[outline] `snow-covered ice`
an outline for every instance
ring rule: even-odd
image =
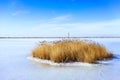
[[[106,61],[102,61],[97,64],[80,63],[76,63],[60,64],[47,61],[38,59],[34,59],[30,57],[29,57],[31,53],[32,49],[33,49],[40,43],[38,42],[44,40],[42,39],[0,39],[0,80],[120,80],[120,75],[119,77],[120,71],[120,48],[120,39],[115,39],[90,39],[88,40],[93,40],[98,42],[104,45],[107,49],[111,51],[115,54],[116,58],[112,60]],[[53,39],[49,39],[50,42]],[[53,65],[48,65],[51,64]],[[46,40],[48,40],[47,38]],[[46,63],[48,64],[45,64]]]

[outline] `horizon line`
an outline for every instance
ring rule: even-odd
[[[34,38],[32,39],[37,38],[35,39],[40,38],[120,38],[120,36],[85,36],[73,37],[68,37],[70,36],[66,37],[53,37],[49,36],[51,37],[46,36],[42,37],[36,36],[37,37],[30,36],[32,37],[28,37],[24,36],[26,37],[21,36],[13,37],[15,36],[12,36],[8,37],[0,37],[0,39],[28,39],[26,38],[30,39]]]

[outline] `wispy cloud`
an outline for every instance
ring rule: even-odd
[[[17,16],[23,14],[29,14],[31,12],[24,10],[18,10],[12,13],[13,16]]]
[[[41,32],[42,35],[42,32],[44,36],[46,34],[50,35],[48,34],[55,36],[59,36],[64,35],[69,32],[71,33],[71,36],[116,36],[120,35],[120,27],[119,29],[120,23],[120,19],[111,20],[107,21],[96,22],[90,23],[84,23],[78,22],[80,23],[74,23],[66,22],[64,23],[64,19],[66,21],[67,18],[69,21],[69,16],[67,17],[68,16],[58,17],[60,16],[53,18],[49,19],[52,21],[48,22],[48,21],[45,23],[46,22],[38,24],[37,26],[32,28],[33,32],[36,32],[36,36],[37,34],[41,34],[38,32]],[[63,23],[59,23],[57,22],[61,22],[62,21]]]
[[[52,19],[45,20],[42,22],[38,23],[34,24],[36,23],[25,24],[24,27],[19,27],[19,28],[17,27],[13,29],[14,28],[7,29],[9,28],[4,29],[6,28],[0,29],[0,33],[2,34],[6,33],[6,35],[10,35],[10,36],[14,35],[21,36],[67,36],[68,31],[70,34],[70,36],[120,36],[120,19],[117,19],[105,21],[89,23],[84,22],[86,23],[76,22],[76,23],[71,21],[72,17],[71,19],[72,16],[63,15],[65,16],[61,16],[50,18]],[[8,29],[8,31],[5,30]],[[28,26],[30,27],[25,27]]]
[[[71,16],[69,15],[61,15],[63,16],[58,16],[49,20],[51,20],[51,22],[60,22],[69,21]]]
[[[38,23],[42,24],[40,23],[44,24],[45,23],[46,24],[47,23],[51,24],[50,23],[52,24],[53,23],[57,24],[55,23],[61,23],[66,22],[71,20],[71,15],[65,14],[67,15],[62,15],[58,16],[45,20],[40,20],[40,22]]]

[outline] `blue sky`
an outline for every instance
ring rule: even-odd
[[[69,32],[71,36],[120,36],[120,11],[120,0],[0,0],[0,36],[67,36],[68,31]]]

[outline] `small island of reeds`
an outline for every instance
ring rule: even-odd
[[[72,40],[62,40],[60,41],[56,41],[51,43],[47,42],[44,42],[42,43],[32,51],[32,55],[34,58],[38,58],[46,60],[48,60],[58,63],[63,63],[76,62],[80,62],[95,63],[96,61],[103,60],[107,60],[113,58],[113,53],[112,55],[109,51],[108,52],[104,46],[92,41],[88,41]]]

